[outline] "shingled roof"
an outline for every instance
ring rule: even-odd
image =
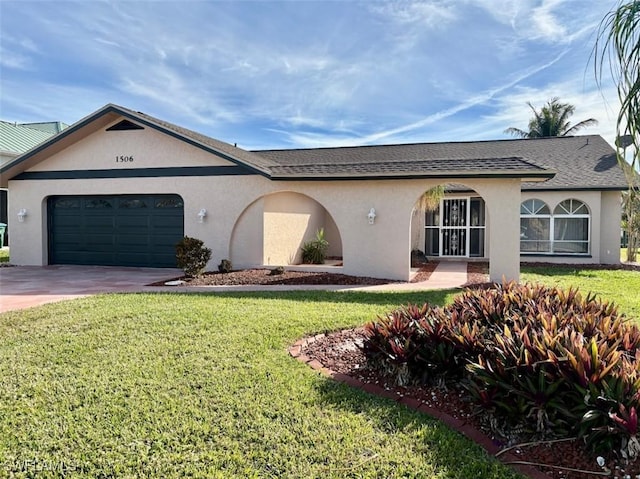
[[[602,189],[621,190],[627,188],[623,173],[617,164],[615,152],[599,135],[539,139],[466,142],[428,143],[329,148],[248,151],[151,116],[116,105],[108,104],[27,153],[0,167],[2,183],[44,158],[50,148],[54,151],[59,141],[73,141],[82,128],[93,124],[97,127],[120,116],[145,124],[272,180],[355,180],[411,178],[469,178],[492,177],[521,178],[530,182],[523,183],[523,190]]]
[[[510,171],[535,175],[535,171],[556,171],[556,176],[546,181],[523,183],[522,190],[605,189],[621,190],[626,188],[625,176],[617,163],[615,151],[603,138],[597,135],[590,136],[558,137],[538,139],[406,144],[374,146],[253,151],[258,154],[279,164],[271,170],[273,177],[317,175],[370,176],[389,174],[404,176],[445,176],[449,173],[477,173],[479,177],[485,172],[500,171],[506,174]]]

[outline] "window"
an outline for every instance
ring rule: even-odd
[[[521,253],[564,254],[589,254],[590,213],[585,203],[578,200],[572,199],[565,200],[558,204],[551,215],[549,207],[543,201],[536,199],[525,200],[521,205],[521,229],[520,233],[521,247]]]
[[[551,217],[549,208],[543,201],[536,199],[531,199],[521,203],[521,221],[520,230],[521,252],[532,253],[547,253],[551,252],[550,232],[551,230]]]
[[[554,253],[574,254],[585,254],[589,252],[589,224],[590,220],[588,210],[585,204],[575,199],[570,199],[562,202],[554,209]]]

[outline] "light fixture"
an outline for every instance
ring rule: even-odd
[[[370,225],[374,224],[376,216],[375,208],[372,207],[367,215],[368,220]]]
[[[201,208],[197,215],[199,219],[198,220],[199,223],[203,223],[205,218],[207,214],[207,210],[205,208]]]
[[[27,215],[27,210],[24,208],[23,208],[19,210],[17,214],[18,220],[20,222],[24,222],[24,220]]]

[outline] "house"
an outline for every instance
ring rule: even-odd
[[[4,121],[0,121],[0,168],[20,155],[59,132],[69,125],[59,122],[31,123],[13,123]],[[8,196],[6,188],[0,188],[0,223],[8,224],[7,205]],[[6,234],[4,244],[8,243],[8,234]]]
[[[614,264],[619,262],[620,198],[626,184],[612,148],[599,136],[562,137],[533,140],[509,140],[258,151],[248,151],[141,113],[109,104],[0,168],[0,186],[10,186],[10,217],[22,217],[13,232],[12,263],[26,265],[79,264],[175,266],[174,244],[184,235],[200,238],[214,251],[210,269],[222,259],[230,259],[236,268],[295,264],[300,261],[300,247],[322,227],[330,246],[329,255],[342,260],[333,270],[347,274],[406,280],[410,277],[410,251],[415,248],[443,258],[483,258],[489,261],[491,280],[518,279],[520,260],[549,262]],[[421,213],[413,207],[423,191],[443,184],[447,192],[436,211]]]

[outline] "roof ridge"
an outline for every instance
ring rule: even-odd
[[[474,140],[423,142],[397,143],[384,144],[362,145],[332,146],[316,147],[294,148],[261,149],[257,150],[246,150],[254,153],[269,152],[289,152],[302,151],[325,150],[364,149],[372,148],[401,147],[410,146],[433,145],[471,144],[486,143],[517,142],[548,141],[598,137],[603,138],[598,134],[591,134],[587,135],[577,135],[557,136],[537,138],[508,138],[485,140]]]
[[[354,161],[333,162],[325,161],[312,163],[315,166],[328,166],[351,165],[367,165],[391,163],[415,163],[420,162],[451,161],[470,161],[493,160],[521,160],[535,166],[539,166],[521,155],[510,155],[508,156],[492,156],[468,158],[459,156],[455,157],[421,158],[407,158],[395,159],[391,158],[387,159],[366,159]],[[280,162],[275,166],[299,166],[296,164],[291,164]]]

